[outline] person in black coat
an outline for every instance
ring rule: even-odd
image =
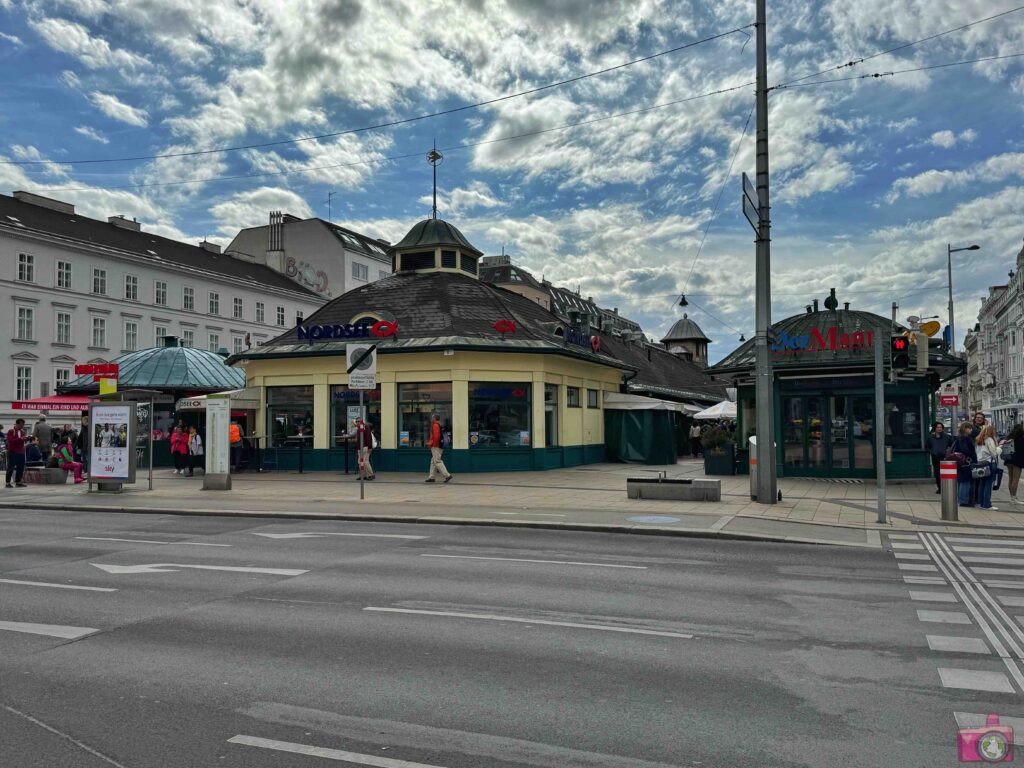
[[[977,462],[977,454],[974,440],[972,436],[972,426],[968,421],[960,425],[959,434],[953,445],[953,452],[961,454],[968,459],[966,463],[958,467],[958,485],[959,505],[967,507],[974,506],[972,499],[973,479],[971,471],[971,464]]]
[[[941,493],[940,476],[940,470],[939,465],[949,451],[954,442],[953,437],[945,432],[943,422],[935,422],[931,433],[930,433],[928,445],[931,458],[936,485],[936,493]]]

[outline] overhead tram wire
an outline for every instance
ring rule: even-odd
[[[957,32],[962,31],[976,25],[1002,17],[1019,11],[1024,10],[1024,5],[983,18],[972,21],[960,26],[953,28],[910,42],[884,50],[834,66],[818,72],[793,79],[769,88],[769,90],[774,90],[846,68],[852,67],[875,58],[892,53]]]
[[[1024,52],[979,58],[955,62],[951,62],[906,69],[864,74],[856,76],[843,78],[835,78],[824,80],[808,82],[794,82],[790,84],[775,86],[776,90],[824,85],[836,83],[870,79],[879,79],[897,75],[979,63],[991,61],[1010,59],[1024,57]]]
[[[754,25],[748,24],[666,50],[592,72],[486,100],[438,111],[366,126],[315,135],[275,141],[189,151],[110,158],[60,160],[61,165],[76,165],[121,162],[133,162],[158,159],[197,156],[282,146],[389,128],[488,106],[524,96],[535,94],[609,73],[685,50],[738,33]],[[0,165],[40,165],[53,161],[47,160],[1,160]]]
[[[133,189],[187,185],[219,181],[287,176],[321,170],[326,170],[389,162],[412,158],[420,158],[423,152],[419,152],[317,166],[305,166],[284,171],[216,176],[169,182],[156,182],[96,187],[64,187],[50,188],[51,192],[69,192],[92,191],[97,188],[106,190]],[[753,86],[754,81],[741,84],[623,112],[518,134],[439,148],[442,152],[453,152],[498,143],[522,139],[633,115],[641,114],[717,95],[725,94]]]

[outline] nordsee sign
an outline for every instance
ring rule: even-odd
[[[790,335],[784,331],[776,331],[770,348],[772,352],[781,353],[794,352],[798,353],[809,352],[869,349],[874,347],[873,331],[857,331],[852,333],[840,332],[836,326],[832,326],[825,329],[812,328],[810,334],[798,335]]]
[[[297,326],[298,339],[311,341],[337,339],[366,338],[372,335],[382,338],[397,335],[397,323],[385,320],[380,320],[373,323],[318,325]]]

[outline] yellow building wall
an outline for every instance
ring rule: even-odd
[[[397,383],[452,381],[453,415],[453,449],[468,449],[468,388],[471,381],[532,383],[532,442],[534,447],[544,447],[544,383],[559,386],[559,446],[598,445],[604,441],[603,394],[596,409],[587,409],[587,388],[617,393],[622,375],[618,369],[558,355],[455,350],[453,355],[431,352],[378,354],[378,379],[381,389],[381,423],[379,439],[383,449],[397,448]],[[311,356],[284,359],[250,360],[245,367],[247,386],[261,388],[260,426],[266,428],[266,387],[314,385],[314,448],[330,448],[330,385],[348,383],[345,356]],[[566,386],[580,387],[580,408],[568,408]]]

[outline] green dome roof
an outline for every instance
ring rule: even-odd
[[[444,245],[455,246],[467,252],[480,256],[482,252],[472,246],[457,228],[444,220],[431,218],[421,221],[414,225],[402,240],[391,248],[392,252],[403,249]]]
[[[141,350],[123,355],[112,361],[119,365],[118,390],[134,389],[185,390],[192,392],[217,392],[245,387],[245,371],[228,366],[219,354],[199,349],[173,346]],[[92,375],[84,375],[76,378],[60,389],[64,391],[96,391],[99,384],[94,383]]]

